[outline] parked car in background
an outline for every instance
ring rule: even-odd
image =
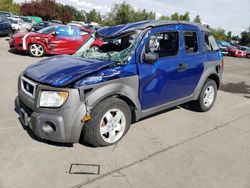
[[[88,39],[78,51],[76,56],[57,56],[45,59],[28,67],[18,77],[18,96],[16,100],[16,109],[19,109],[21,122],[30,128],[36,136],[43,139],[66,143],[72,143],[81,142],[95,147],[115,144],[128,132],[130,125],[140,119],[178,105],[189,102],[201,112],[205,112],[211,109],[215,102],[223,71],[223,58],[214,38],[206,27],[192,23],[177,21],[154,21],[150,20],[105,28],[92,35]],[[99,50],[91,49],[92,43],[100,36],[107,41]],[[160,43],[157,47],[151,48],[151,43]],[[206,47],[204,49],[204,38],[208,39]]]
[[[41,21],[41,22],[32,26],[31,31],[38,31],[38,30],[46,28],[46,27],[54,25],[54,23],[47,21]]]
[[[1,36],[6,35],[10,35],[8,34],[12,33],[11,23],[10,22],[7,18],[5,14],[1,14],[0,12],[0,34]]]
[[[84,27],[86,27],[88,24],[84,22],[80,21],[72,21],[68,24],[79,24]]]
[[[69,23],[66,25],[72,26],[83,27],[81,24],[77,23]]]
[[[51,20],[50,22],[57,24],[63,24],[63,22],[59,20]]]
[[[15,49],[17,51],[27,51],[32,56],[37,57],[41,57],[45,54],[74,54],[83,43],[93,32],[93,31],[83,28],[76,27],[63,25],[53,25],[55,26],[50,26],[35,32],[23,33],[19,33],[12,36],[9,41],[9,45],[11,49]],[[99,37],[92,45],[93,48],[98,48],[103,44]]]
[[[24,16],[21,16],[20,19],[22,19],[26,25],[26,28],[29,32],[34,24],[34,21],[33,23],[32,19],[29,18]]]
[[[233,46],[229,46],[227,47],[228,49],[228,54],[229,56],[238,57],[246,57],[246,52],[237,48],[238,47],[231,45]]]
[[[27,31],[29,27],[22,19],[18,18],[11,17],[13,18],[8,18],[11,23],[12,30],[15,32],[22,32]]]
[[[0,15],[4,14],[6,17],[12,17],[14,15],[10,12],[2,11],[0,11]]]
[[[250,47],[242,46],[237,47],[241,50],[245,51],[246,53],[246,57],[249,58],[250,58]]]
[[[246,57],[246,52],[237,48],[237,47],[225,41],[217,41],[217,45],[218,44],[223,47],[226,47],[228,51],[228,55],[230,56],[237,57]]]
[[[25,16],[29,18],[33,21],[34,24],[38,24],[38,23],[42,22],[42,18],[37,16]]]
[[[224,46],[223,46],[220,44],[218,44],[219,47],[223,55],[228,55],[228,48]]]

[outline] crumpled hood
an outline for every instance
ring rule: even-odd
[[[66,86],[71,83],[75,81],[88,74],[95,72],[104,68],[112,64],[114,64],[114,62],[109,61],[91,60],[80,57],[65,55],[61,55],[59,56],[51,57],[31,65],[24,71],[24,75],[40,83],[46,84],[54,86]]]

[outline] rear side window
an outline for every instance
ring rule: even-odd
[[[179,46],[179,34],[176,30],[176,32],[171,32],[157,33],[149,37],[151,38],[145,46],[145,51],[146,53],[150,52],[153,53],[157,53],[159,56],[159,58],[171,56],[174,56],[178,54]]]
[[[205,40],[205,44],[207,51],[218,51],[219,49],[218,45],[217,45],[216,41],[212,35],[210,34],[206,34],[205,32],[204,36]]]
[[[198,42],[197,33],[193,31],[184,31],[184,35],[185,47],[187,53],[190,54],[198,52]]]

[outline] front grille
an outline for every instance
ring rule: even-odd
[[[33,98],[35,97],[36,85],[38,85],[34,82],[30,80],[25,77],[21,77],[21,88],[24,93]]]

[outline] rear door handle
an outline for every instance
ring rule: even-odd
[[[179,72],[181,72],[186,70],[187,68],[187,64],[185,63],[180,63],[179,65],[178,63],[177,70]]]

